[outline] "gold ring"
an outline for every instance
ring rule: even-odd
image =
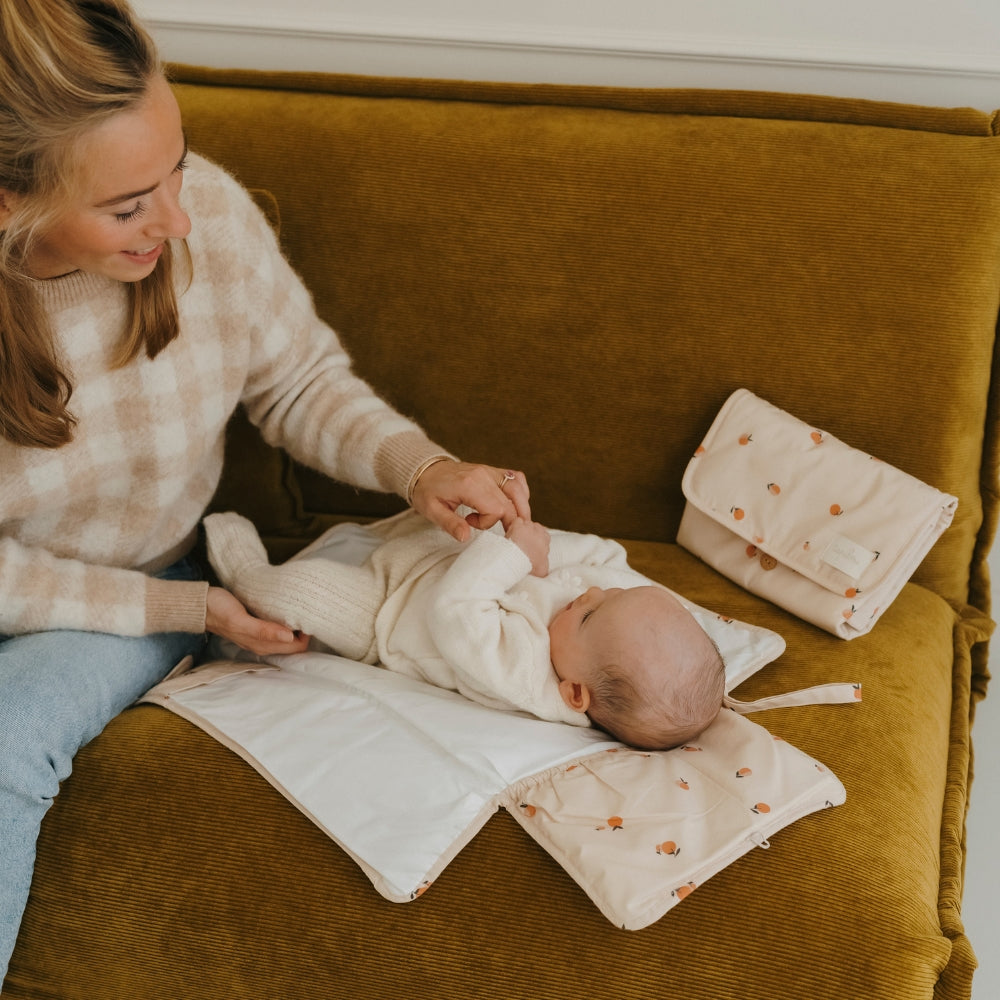
[[[501,478],[497,481],[497,485],[502,491],[506,483],[515,479],[516,479],[516,474],[510,470],[504,472]]]

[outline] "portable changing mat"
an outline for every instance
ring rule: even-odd
[[[192,722],[239,754],[356,861],[382,896],[398,903],[417,898],[501,806],[566,870],[614,925],[635,930],[653,923],[714,874],[802,816],[845,801],[843,784],[822,764],[733,711],[724,710],[695,743],[668,751],[632,751],[595,729],[566,726],[481,706],[455,694],[379,668],[319,652],[274,658],[273,663],[218,661],[168,678],[140,700],[165,707]],[[720,618],[720,628],[745,628],[758,642],[732,658],[732,677],[744,678],[781,653],[785,643],[772,632]]]

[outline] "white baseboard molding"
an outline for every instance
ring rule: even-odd
[[[648,87],[702,87],[813,93],[940,106],[969,106],[988,112],[1000,107],[1000,52],[995,61],[953,53],[919,53],[915,58],[878,50],[836,51],[818,47],[723,43],[712,39],[648,38],[624,31],[596,38],[535,31],[478,32],[440,26],[399,24],[281,25],[251,24],[170,14],[145,17],[167,60],[217,67],[322,71],[376,75]]]

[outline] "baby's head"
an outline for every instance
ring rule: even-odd
[[[555,615],[549,627],[551,658],[563,700],[574,710],[587,713],[594,724],[628,745],[645,749],[666,749],[694,739],[713,721],[722,705],[725,681],[724,665],[716,646],[689,612],[668,592],[654,585],[622,590],[592,587]]]

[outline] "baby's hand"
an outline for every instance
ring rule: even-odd
[[[532,566],[531,573],[536,576],[543,577],[547,576],[549,568],[548,561],[550,538],[548,530],[542,524],[516,517],[506,532],[506,537],[520,548],[531,561]]]

